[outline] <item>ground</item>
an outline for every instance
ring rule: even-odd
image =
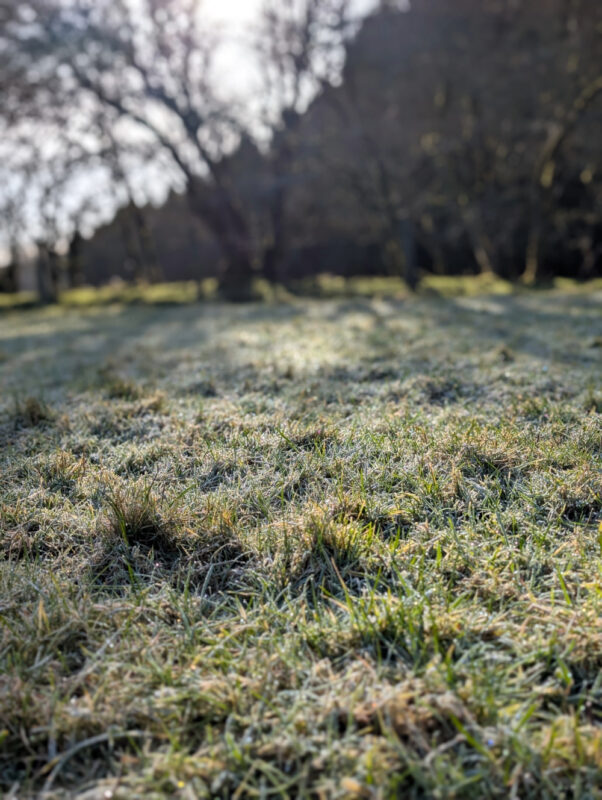
[[[471,798],[602,798],[602,293],[598,290],[448,298],[295,300],[243,307],[203,304],[10,311],[0,317],[0,786],[8,797],[158,798],[162,797]]]

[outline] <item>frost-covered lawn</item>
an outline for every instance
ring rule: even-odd
[[[0,788],[16,797],[147,798],[151,797],[484,798],[602,797],[602,293],[548,293],[449,299],[309,301],[235,308],[213,304],[4,312],[0,324]]]

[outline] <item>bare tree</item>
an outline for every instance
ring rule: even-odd
[[[73,91],[75,87],[90,102],[101,106],[129,124],[142,141],[152,140],[169,156],[188,195],[193,212],[200,217],[219,242],[226,263],[221,282],[223,290],[233,299],[242,299],[248,295],[253,272],[253,256],[247,222],[221,166],[224,156],[235,146],[238,126],[231,109],[215,94],[213,62],[217,44],[214,37],[202,25],[199,0],[143,0],[135,3],[128,0],[66,0],[25,2],[31,20],[16,33],[31,51],[44,56],[44,70],[38,66],[37,84],[40,91],[59,76],[62,84],[56,91]]]
[[[0,197],[0,233],[2,233],[2,244],[8,253],[8,263],[0,273],[0,290],[9,293],[17,292],[19,287],[21,258],[21,241],[25,224],[22,211],[25,192],[25,183],[22,176],[14,174],[10,186],[5,185]]]
[[[152,141],[169,157],[188,196],[192,210],[217,239],[226,264],[220,280],[223,292],[233,300],[248,297],[258,255],[254,249],[249,210],[245,208],[228,167],[229,156],[240,140],[251,133],[254,121],[218,94],[214,62],[219,43],[214,32],[204,27],[200,0],[33,0],[22,4],[26,22],[13,25],[14,39],[38,60],[36,80],[38,91],[77,92],[130,125],[142,141]],[[287,0],[281,3],[269,2],[265,5],[257,48],[263,66],[265,103],[260,124],[268,131],[273,144],[270,161],[273,178],[270,205],[272,240],[269,249],[267,273],[273,273],[286,248],[286,188],[295,147],[294,136],[300,115],[312,94],[335,79],[342,59],[347,3],[343,0]]]
[[[352,18],[350,0],[267,0],[263,5],[255,48],[261,69],[261,96],[263,100],[261,111],[261,121],[269,136],[270,147],[267,155],[270,173],[268,200],[271,236],[263,258],[263,274],[270,280],[278,279],[290,244],[289,237],[288,202],[295,181],[294,166],[303,145],[299,132],[307,105],[318,94],[327,91],[340,80],[345,54],[345,46],[357,26],[357,21]]]

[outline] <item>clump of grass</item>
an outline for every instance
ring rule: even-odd
[[[128,547],[137,546],[152,549],[165,553],[173,552],[176,548],[175,543],[176,532],[174,519],[161,508],[150,485],[138,484],[126,489],[117,489],[112,492],[107,500],[109,510],[101,522],[101,528],[107,537],[117,541],[123,541]]]
[[[300,433],[296,432],[286,433],[282,430],[277,431],[282,439],[282,445],[283,449],[296,451],[303,450],[312,450],[323,451],[328,446],[333,443],[333,434],[323,427],[314,428]]]
[[[234,566],[246,565],[249,559],[240,542],[231,530],[215,530],[199,528],[190,511],[182,505],[186,492],[171,498],[158,496],[151,483],[139,481],[123,487],[110,489],[106,499],[106,509],[97,522],[97,547],[89,565],[95,580],[111,585],[137,585],[159,574],[173,583],[188,583],[214,592],[223,587]]]
[[[462,393],[462,385],[457,379],[443,376],[437,376],[417,379],[415,387],[427,403],[434,405],[445,405],[451,403],[457,402]]]
[[[35,531],[31,523],[28,525],[12,524],[9,515],[8,510],[4,508],[0,508],[5,521],[0,532],[0,551],[4,560],[8,562],[23,560],[26,556],[35,551]]]
[[[498,361],[505,364],[509,364],[516,361],[516,354],[511,348],[506,345],[499,345],[493,352],[493,356],[494,360]]]
[[[47,403],[39,397],[32,396],[28,396],[22,399],[16,399],[15,404],[14,416],[15,426],[19,428],[26,428],[35,427],[52,422],[55,418],[55,413]]]
[[[100,385],[109,400],[122,400],[134,405],[128,412],[134,415],[141,415],[145,413],[157,413],[163,410],[166,404],[166,394],[161,391],[150,391],[131,378],[119,374],[110,363],[99,370]]]
[[[460,468],[464,474],[507,480],[517,476],[520,469],[520,456],[512,446],[512,443],[507,443],[506,447],[490,447],[485,442],[485,447],[481,447],[470,444],[465,445],[462,449],[459,456]]]
[[[212,398],[218,396],[218,389],[214,380],[210,377],[195,382],[194,384],[187,388],[187,393],[199,397]],[[199,413],[199,420],[203,418],[202,409]]]
[[[88,566],[91,577],[95,582],[108,586],[137,586],[142,582],[148,582],[154,573],[169,573],[175,565],[181,552],[175,520],[170,513],[171,509],[163,508],[149,485],[140,482],[125,488],[111,488],[106,499],[106,509],[97,522],[96,545]]]
[[[92,571],[97,579],[109,584],[137,583],[139,579],[148,577],[156,569],[160,570],[169,569],[184,552],[177,518],[172,506],[161,504],[150,484],[139,482],[124,488],[111,488],[106,500],[106,510],[101,516],[97,524],[98,545],[91,563]]]
[[[107,395],[110,399],[121,399],[131,401],[141,399],[144,393],[140,386],[136,384],[133,380],[116,375],[107,375],[106,378],[105,388]]]
[[[598,414],[602,414],[602,394],[598,394],[591,390],[591,387],[584,401],[584,411],[590,412]]]
[[[350,522],[338,522],[332,519],[328,510],[319,508],[307,512],[307,519],[302,524],[302,528],[293,535],[287,537],[279,546],[276,558],[277,567],[275,572],[281,585],[294,587],[294,591],[302,594],[325,591],[338,595],[348,591],[355,594],[369,581],[370,552],[374,546],[374,533],[365,530],[363,525]]]
[[[147,395],[141,393],[140,399],[133,401],[131,407],[127,409],[123,409],[125,416],[136,417],[142,417],[150,415],[155,415],[164,413],[167,407],[167,401],[166,394],[161,391],[157,391]]]
[[[86,471],[86,464],[85,459],[75,457],[71,452],[60,450],[44,461],[37,467],[39,473],[46,488],[52,492],[59,492],[65,495],[70,495],[75,489],[79,480],[83,477]]]
[[[423,758],[428,757],[439,744],[452,742],[458,733],[458,726],[474,727],[475,721],[468,707],[452,693],[443,691],[435,692],[429,691],[428,683],[423,680],[404,682],[387,696],[374,703],[366,703],[357,707],[354,711],[355,722],[362,726],[367,726],[375,732],[382,734],[393,734],[417,755]]]
[[[544,397],[537,395],[520,395],[515,398],[515,407],[518,414],[528,420],[537,420],[548,417],[550,406],[549,401]]]
[[[324,519],[322,515],[313,514],[309,519],[306,529],[307,542],[305,546],[308,559],[313,572],[318,565],[319,570],[332,565],[341,570],[346,571],[358,565],[362,554],[362,545],[366,546],[365,541],[357,527],[346,524],[336,524]]]

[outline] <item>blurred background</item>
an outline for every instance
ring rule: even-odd
[[[476,275],[541,286],[560,276],[582,281],[602,276],[602,2],[598,0],[385,0],[240,0],[0,0],[0,293],[32,292],[46,304],[70,289],[114,283],[211,282],[229,300],[251,299],[256,281],[293,288],[318,276],[397,276],[413,291],[432,276]]]

